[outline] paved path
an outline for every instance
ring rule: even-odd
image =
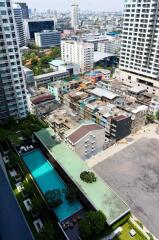
[[[33,238],[29,229],[26,223],[19,207],[15,199],[9,184],[3,172],[1,166],[0,169],[0,240],[33,240]]]

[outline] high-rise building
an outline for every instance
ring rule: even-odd
[[[63,60],[67,63],[71,63],[78,64],[80,67],[81,72],[87,72],[93,69],[94,59],[94,45],[89,43],[80,42],[74,41],[62,41],[61,44],[61,54],[62,60]]]
[[[19,4],[13,4],[13,8],[15,20],[16,26],[17,34],[19,45],[20,48],[25,46],[26,45],[26,41],[25,32],[23,18],[22,14],[22,10]]]
[[[145,84],[147,85],[147,90],[149,93],[149,86],[151,89],[155,95],[155,87],[157,87],[159,92],[159,82],[157,82],[159,79],[159,28],[158,19],[159,5],[159,1],[153,0],[125,0],[124,9],[124,17],[122,37],[122,41],[120,55],[120,75],[122,79],[127,81],[127,83],[140,85]]]
[[[5,123],[9,117],[13,117],[17,119],[20,119],[25,117],[28,111],[28,106],[26,90],[25,82],[23,76],[22,69],[22,65],[20,55],[18,40],[16,30],[16,26],[14,17],[13,8],[10,0],[1,0],[0,3],[0,124]]]
[[[77,0],[72,0],[71,11],[71,25],[73,29],[77,29],[79,25],[79,7],[77,3]]]
[[[55,30],[53,31],[46,30],[38,33],[35,33],[35,42],[38,47],[43,48],[48,48],[58,46],[60,46],[61,41],[60,32],[59,32]]]
[[[17,2],[15,3],[19,4],[22,10],[22,13],[23,19],[29,19],[29,10],[27,4],[24,2]]]

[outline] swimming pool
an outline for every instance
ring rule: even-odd
[[[33,151],[22,155],[22,157],[26,165],[31,173],[39,188],[43,194],[50,190],[57,189],[61,190],[61,192],[67,188],[66,184],[63,181],[59,175],[54,168],[45,157],[40,150],[35,150]],[[55,213],[60,222],[71,216],[77,212],[82,209],[82,206],[78,200],[75,201],[71,203],[66,200],[64,192],[63,194],[62,192],[62,204],[52,210],[55,212]]]

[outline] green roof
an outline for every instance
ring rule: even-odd
[[[101,210],[105,215],[107,219],[107,224],[111,225],[121,218],[123,216],[130,211],[129,207],[120,199],[118,195],[113,192],[107,184],[105,184],[103,180],[97,175],[97,181],[93,183],[86,183],[80,179],[80,173],[86,170],[86,171],[90,170],[87,165],[75,152],[70,149],[66,143],[56,141],[55,132],[50,128],[46,128],[48,129],[43,129],[35,133],[37,137],[41,142],[49,151],[53,157],[67,174],[73,181],[89,201],[95,208],[97,210]]]

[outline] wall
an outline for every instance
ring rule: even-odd
[[[97,130],[90,132],[76,144],[74,149],[76,152],[76,153],[80,155],[82,159],[87,159],[94,155],[103,150],[104,145],[105,141],[105,129],[100,129],[102,130]],[[87,153],[89,154],[85,155],[85,150],[88,149]],[[94,146],[94,151],[90,151],[92,150],[92,146]],[[95,135],[95,138],[91,136],[94,135]],[[84,141],[87,141],[88,139],[88,142],[87,143]],[[88,146],[89,147],[86,147],[86,143]],[[92,142],[95,142],[93,145]]]

